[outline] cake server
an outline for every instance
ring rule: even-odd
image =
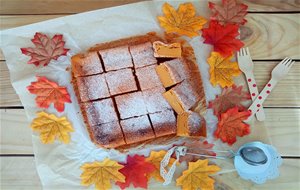
[[[290,58],[287,57],[279,63],[272,71],[272,76],[270,80],[265,86],[264,88],[252,104],[252,105],[247,109],[251,111],[251,114],[245,122],[247,122],[251,120],[253,118],[254,114],[260,111],[263,103],[269,95],[278,82],[285,77],[288,73],[290,69],[295,62]]]
[[[240,70],[244,73],[246,77],[247,83],[252,101],[254,101],[256,97],[257,97],[259,93],[258,92],[257,86],[253,73],[253,67],[254,65],[252,60],[250,54],[248,47],[247,48],[243,48],[237,53],[238,63]],[[257,120],[260,121],[264,121],[265,119],[265,114],[262,106],[256,114]]]

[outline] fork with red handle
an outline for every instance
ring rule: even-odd
[[[270,80],[258,96],[251,105],[248,110],[252,111],[251,112],[251,114],[245,122],[247,122],[251,120],[253,118],[254,114],[258,112],[262,107],[262,105],[266,98],[268,97],[272,90],[280,80],[284,78],[288,73],[290,69],[295,62],[291,59],[287,57],[279,63],[272,71],[272,76]]]

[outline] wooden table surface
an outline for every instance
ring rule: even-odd
[[[259,90],[261,90],[268,80],[272,68],[282,59],[287,56],[297,60],[295,64],[287,77],[279,83],[264,105],[267,118],[263,125],[267,127],[270,138],[273,144],[278,150],[284,158],[280,177],[263,185],[254,185],[251,189],[284,189],[293,190],[300,189],[300,88],[300,0],[244,0],[243,2],[249,6],[249,13],[247,17],[248,22],[242,29],[243,34],[242,39],[249,48],[253,56],[255,67],[254,74],[257,80]],[[0,52],[0,89],[1,145],[0,155],[1,163],[1,189],[42,189],[35,167],[31,136],[31,130],[21,103],[10,82],[9,73],[5,62],[5,58]],[[77,13],[135,2],[138,0],[40,0],[0,0],[0,14],[1,30],[12,28],[28,24]]]

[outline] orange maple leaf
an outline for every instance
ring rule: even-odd
[[[181,35],[185,35],[189,37],[193,37],[199,35],[199,30],[201,30],[204,24],[207,22],[206,19],[200,16],[196,16],[196,12],[195,8],[192,3],[188,3],[180,4],[178,10],[176,11],[170,4],[166,3],[164,3],[163,8],[163,12],[165,16],[159,16],[157,17],[160,23],[161,27],[163,27],[167,33],[177,33]]]
[[[216,86],[218,83],[222,88],[231,86],[234,84],[233,77],[235,76],[239,76],[241,73],[237,62],[229,62],[232,58],[232,56],[226,57],[221,56],[221,54],[217,52],[212,52],[210,57],[206,60],[210,66],[210,81],[213,86]]]
[[[177,186],[181,185],[183,190],[195,190],[199,189],[212,190],[214,189],[214,179],[209,176],[210,175],[215,173],[219,171],[220,169],[221,168],[216,165],[208,165],[208,161],[207,159],[205,160],[199,160],[195,162],[189,162],[189,166],[187,170],[185,170],[181,176],[176,180],[176,184]]]
[[[215,137],[220,139],[224,142],[229,143],[227,144],[231,145],[236,142],[236,137],[239,136],[241,137],[245,135],[250,134],[250,126],[242,121],[246,120],[251,114],[251,112],[247,110],[248,111],[243,111],[239,112],[239,108],[238,107],[234,107],[221,114],[221,117],[219,122],[218,123],[217,128],[214,134]]]
[[[49,80],[45,77],[39,77],[38,75],[36,82],[32,82],[27,88],[28,89],[30,93],[35,94],[37,95],[36,100],[35,98],[38,107],[43,108],[48,108],[52,102],[54,106],[58,112],[63,112],[64,110],[64,103],[67,102],[67,103],[71,103],[70,95],[69,94],[66,88],[67,87],[58,86],[58,84],[54,82]]]

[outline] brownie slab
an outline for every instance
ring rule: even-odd
[[[84,113],[85,113],[87,122],[90,126],[94,126],[102,124],[107,123],[114,121],[118,121],[118,119],[114,106],[112,99],[108,98],[110,99],[105,99],[97,101],[91,102],[81,103],[81,108]]]
[[[133,66],[132,59],[130,54],[129,51],[128,46],[122,46],[120,47],[112,48],[110,49],[100,50],[99,53],[100,54],[104,64],[104,67],[106,71],[117,70],[124,68],[134,67]]]
[[[176,124],[176,118],[173,112],[173,110],[165,110],[165,111],[152,114],[150,114],[150,118],[155,134],[156,137],[159,137],[167,135],[176,134],[177,129]]]
[[[126,144],[124,139],[120,124],[119,123],[118,121],[114,121],[114,122],[107,123],[91,127],[91,129],[93,136],[94,141],[98,144],[103,147],[110,148],[112,148],[120,146]]]
[[[157,64],[157,61],[155,57],[154,56],[154,52],[152,47],[152,43],[148,42],[146,43],[140,44],[132,46],[129,47],[133,60],[134,64],[134,67],[137,68],[143,67],[149,65]]]
[[[145,90],[153,88],[158,86],[162,87],[162,85],[158,76],[155,69],[156,67],[156,65],[151,65],[153,66],[149,66],[141,68],[136,69],[136,75],[142,91]]]
[[[139,117],[131,118],[125,120],[121,120],[121,126],[123,130],[125,138],[126,143],[129,144],[138,142],[150,139],[155,138],[154,132],[153,132],[150,121],[149,122],[148,116],[144,115]]]
[[[80,96],[81,102],[85,102],[87,101],[105,98],[110,96],[107,85],[104,75],[91,75],[93,76],[81,77],[76,78],[76,81],[78,89]]]
[[[163,94],[165,91],[166,90],[162,87],[155,87],[157,88],[150,89],[142,92],[145,102],[148,113],[153,113],[160,112],[165,110],[172,109],[172,108],[170,105],[163,96]]]
[[[109,90],[111,95],[115,95],[138,90],[137,89],[137,87],[136,82],[133,73],[134,72],[130,69],[120,69],[122,70],[115,71],[111,71],[105,74],[105,76],[108,86]]]
[[[143,96],[141,92],[137,92],[133,93],[117,96],[115,98],[118,110],[120,114],[121,119],[124,119],[137,116],[146,115],[147,113],[146,104],[145,104]]]
[[[103,71],[101,63],[98,55],[97,52],[90,52],[86,54],[78,54],[74,56],[71,58],[72,64],[72,68],[73,76],[75,77],[91,75],[103,73]]]

